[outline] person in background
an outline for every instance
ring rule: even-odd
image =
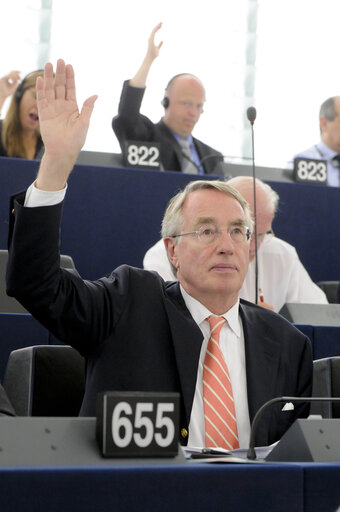
[[[126,141],[139,141],[156,142],[160,144],[160,154],[161,166],[163,170],[176,171],[195,174],[214,174],[223,175],[221,164],[223,157],[221,153],[192,136],[192,132],[200,117],[203,112],[206,98],[204,86],[197,77],[189,73],[181,73],[172,78],[166,87],[162,104],[164,108],[164,116],[156,125],[147,117],[139,113],[150,69],[154,61],[159,55],[162,43],[155,44],[155,36],[163,24],[159,23],[152,31],[149,38],[147,51],[141,66],[134,77],[124,83],[118,110],[118,115],[113,118],[112,127],[119,141],[123,154],[126,150]]]
[[[248,447],[251,422],[260,406],[276,396],[310,396],[312,389],[312,351],[309,339],[289,322],[276,313],[239,299],[239,291],[248,268],[250,238],[253,223],[247,203],[236,190],[221,180],[193,180],[170,201],[163,218],[162,229],[170,260],[177,270],[178,281],[165,283],[157,273],[122,265],[103,278],[93,281],[84,281],[79,275],[60,269],[60,224],[67,181],[85,140],[96,97],[92,96],[85,101],[80,112],[77,106],[73,67],[59,58],[54,79],[52,63],[46,63],[44,78],[37,79],[37,97],[41,130],[45,148],[37,178],[27,191],[12,198],[7,277],[7,294],[15,297],[52,333],[78,350],[86,359],[86,383],[81,415],[94,417],[97,395],[102,391],[178,392],[180,396],[179,435],[182,444],[194,446]],[[256,446],[271,444],[279,439],[297,418],[309,415],[309,404],[301,403],[290,411],[274,406],[261,421],[255,437]],[[217,368],[210,353],[215,353],[220,363]]]
[[[340,187],[340,96],[335,96],[329,98],[322,103],[319,114],[320,137],[320,141],[309,148],[295,155],[292,159],[299,158],[307,158],[315,160],[325,160],[327,164],[327,177],[328,185]]]
[[[328,303],[325,293],[313,282],[302,264],[294,247],[273,234],[272,225],[278,206],[279,196],[271,187],[260,180],[256,179],[257,240],[258,258],[258,301],[259,305],[279,312],[283,305],[290,302],[315,303],[323,304]],[[176,278],[176,273],[169,260],[163,240],[159,240],[156,244],[147,251],[142,264],[145,269],[157,271],[165,280],[172,280]],[[240,297],[251,302],[255,302],[255,240],[252,236],[249,253],[250,262],[247,274],[240,291]],[[228,184],[238,190],[248,203],[253,213],[254,209],[253,178],[248,176],[239,176],[229,180]]]
[[[40,134],[38,113],[36,101],[35,83],[38,76],[42,76],[43,72],[41,69],[28,74],[13,90],[13,85],[18,82],[18,77],[17,72],[13,72],[1,79],[0,92],[0,102],[1,100],[1,89],[3,94],[7,92],[12,95],[11,101],[8,110],[4,119],[0,121],[0,156],[32,159],[37,158],[42,148],[42,142]]]

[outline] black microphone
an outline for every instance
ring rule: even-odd
[[[256,118],[256,108],[252,106],[247,108],[247,117],[251,125],[252,137],[252,160],[253,182],[254,206],[254,210],[253,214],[254,218],[254,224],[255,254],[255,303],[258,304],[258,264],[257,241],[257,222],[256,199],[256,183],[255,168],[254,145],[254,130],[253,125]]]
[[[324,401],[329,402],[340,402],[340,397],[335,398],[333,397],[298,397],[280,396],[272,399],[263,404],[258,410],[254,417],[251,427],[251,431],[250,435],[249,446],[247,454],[247,459],[252,460],[256,460],[255,441],[255,437],[257,426],[262,415],[264,411],[272,405],[276,403],[284,402],[288,403],[297,402],[307,402],[309,403],[317,401],[322,402]],[[286,411],[282,411],[283,413]]]
[[[252,125],[253,125],[256,118],[256,113],[257,115],[256,108],[252,106],[247,109],[247,117],[251,124]]]

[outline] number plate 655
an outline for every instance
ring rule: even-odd
[[[105,392],[98,395],[97,412],[97,438],[103,455],[107,457],[135,457],[158,456],[175,456],[178,452],[179,408],[179,393],[116,392]]]

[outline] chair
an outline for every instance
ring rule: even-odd
[[[340,303],[340,281],[321,281],[317,282],[317,284],[324,292],[325,293],[329,303]]]
[[[8,257],[8,250],[0,250],[0,313],[19,313],[28,314],[28,312],[15,298],[7,296],[6,289],[6,283],[5,279]],[[75,267],[72,257],[67,255],[60,255],[60,263],[61,267],[66,268],[74,269]]]
[[[85,360],[76,350],[67,345],[37,345],[12,351],[9,357],[3,385],[9,399],[17,415],[22,416],[67,417],[78,416],[84,393],[85,379]]]
[[[340,397],[340,356],[336,356],[334,357],[326,358],[315,360],[313,362],[313,391],[312,395],[316,397]],[[340,418],[340,403],[324,402],[314,402],[311,407],[311,414],[319,414],[324,418]]]

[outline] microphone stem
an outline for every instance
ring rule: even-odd
[[[254,225],[255,255],[255,303],[258,304],[258,264],[257,241],[257,220],[256,197],[256,183],[255,168],[254,145],[254,130],[253,123],[251,123],[252,145],[252,162],[253,184],[253,195],[254,209],[253,207]]]

